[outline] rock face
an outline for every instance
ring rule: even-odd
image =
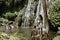
[[[9,40],[15,40],[15,37],[12,36],[11,35]]]
[[[10,24],[0,23],[0,32],[11,32],[9,31],[13,32],[17,30],[17,29],[16,25],[12,24]]]
[[[6,37],[8,35],[6,33],[2,33],[1,36]]]

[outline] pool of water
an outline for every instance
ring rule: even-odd
[[[23,27],[21,28],[23,32],[24,32],[26,37],[27,37],[28,40],[31,40],[31,28],[27,27]]]

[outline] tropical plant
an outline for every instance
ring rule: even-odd
[[[50,21],[54,28],[55,27],[60,27],[60,0],[57,0],[53,2],[51,6],[50,4],[50,8],[49,6],[48,10],[49,8],[48,17]]]

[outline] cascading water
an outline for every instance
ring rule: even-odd
[[[36,27],[38,24],[38,17],[40,14],[43,18],[43,28],[44,26],[44,13],[43,9],[42,0],[39,0],[38,3],[36,15],[35,22]],[[51,0],[46,0],[47,5],[48,3],[51,4]]]
[[[40,8],[39,10],[41,2],[41,1],[42,0],[39,0],[38,3],[36,15],[35,22],[36,27],[38,25],[38,21],[37,23],[38,19],[37,21],[38,17]]]
[[[53,0],[46,0],[47,7],[49,7],[49,6],[52,2],[51,1]]]
[[[32,1],[28,0],[28,3],[25,14],[25,18],[24,25],[29,25],[30,13],[31,6],[31,2]]]

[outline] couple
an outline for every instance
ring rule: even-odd
[[[40,28],[42,32],[43,35],[46,30],[44,26],[43,25],[43,17],[40,15],[39,14],[38,21],[38,27],[36,28]]]
[[[43,19],[41,15],[39,15],[38,22],[38,29],[40,32],[40,40],[43,39],[41,40],[45,40],[46,39],[47,40],[47,35],[48,36],[46,32],[46,29],[43,25]]]
[[[34,26],[31,32],[31,36],[32,40],[40,40],[40,31],[36,29],[36,26]]]
[[[41,15],[39,15],[38,22],[38,26],[34,26],[34,27],[31,32],[32,40],[42,40],[43,28],[44,28],[43,25],[43,19]],[[37,27],[37,28],[36,29],[36,27]]]

